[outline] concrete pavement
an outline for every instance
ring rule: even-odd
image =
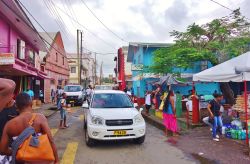
[[[144,144],[140,145],[136,145],[130,141],[108,142],[99,142],[96,146],[91,148],[87,147],[84,141],[83,122],[83,113],[82,109],[74,108],[68,117],[70,128],[66,129],[58,130],[59,119],[60,117],[58,112],[54,115],[48,118],[50,127],[52,128],[52,133],[53,133],[58,150],[60,159],[62,164],[105,164],[151,164],[155,163],[159,164],[174,163],[183,164],[196,163],[193,158],[185,154],[179,149],[171,145],[166,141],[166,137],[164,137],[162,131],[156,128],[151,125],[147,124],[147,134],[146,139]]]

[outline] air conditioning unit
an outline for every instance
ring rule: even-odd
[[[17,55],[19,59],[25,59],[25,42],[20,39],[18,39],[17,42]]]

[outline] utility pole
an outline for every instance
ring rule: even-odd
[[[81,75],[82,71],[82,54],[83,56],[82,51],[82,31],[80,31],[80,74],[79,72],[80,85],[82,85],[82,79]]]
[[[103,61],[101,62],[100,71],[100,86],[102,83],[102,73],[103,75],[102,71]]]
[[[94,69],[94,85],[98,84],[97,83],[97,65],[96,54],[95,52],[95,57],[94,66],[95,64]]]
[[[80,61],[79,48],[79,31],[77,28],[77,58],[78,72],[78,84],[80,84]]]

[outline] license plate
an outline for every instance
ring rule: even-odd
[[[122,130],[118,130],[120,131],[114,131],[114,135],[118,135],[116,136],[122,135],[126,135],[126,131]]]
[[[70,103],[74,103],[74,101],[70,101]]]

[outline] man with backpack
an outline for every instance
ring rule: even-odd
[[[61,120],[60,118],[60,123],[59,127],[62,129],[68,128],[69,127],[66,123],[67,118],[66,115],[67,115],[66,110],[67,107],[66,98],[67,97],[65,92],[64,94],[63,92],[62,97],[58,102],[57,107],[60,112]]]

